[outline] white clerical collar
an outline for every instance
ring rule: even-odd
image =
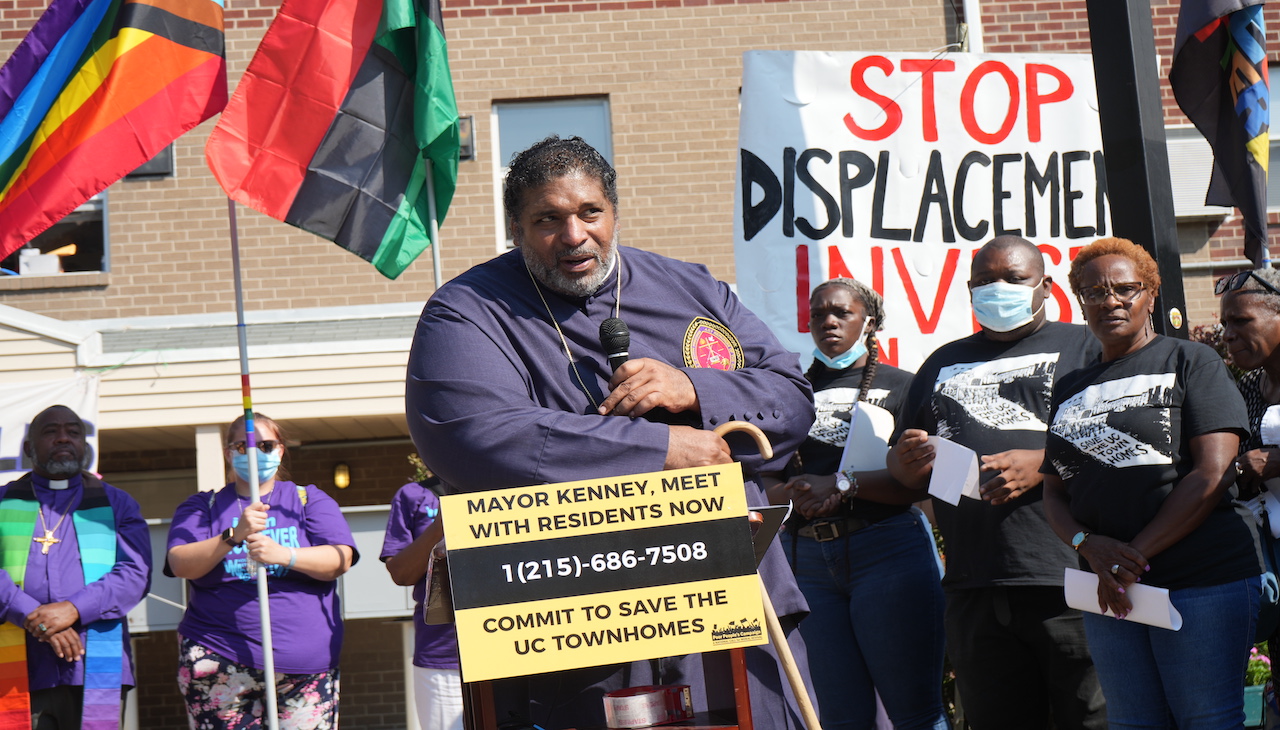
[[[49,480],[48,485],[51,490],[61,491],[67,489],[69,486],[69,480],[64,479],[62,480]]]

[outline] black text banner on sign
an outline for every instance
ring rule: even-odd
[[[441,499],[463,676],[470,682],[765,643],[763,616],[740,465],[727,465],[447,496]]]

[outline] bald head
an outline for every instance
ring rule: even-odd
[[[993,239],[980,248],[974,258],[970,273],[986,267],[991,263],[990,258],[1010,256],[1015,257],[1028,271],[1042,277],[1045,272],[1043,255],[1036,245],[1021,237],[1010,235],[1003,235]]]

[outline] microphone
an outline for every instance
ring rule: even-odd
[[[612,317],[601,322],[599,333],[600,343],[614,372],[629,359],[630,334],[628,326],[620,318]],[[665,408],[658,407],[649,411],[642,418],[651,422],[672,425],[686,425],[700,427],[701,419],[697,413],[674,414]]]
[[[630,342],[629,329],[623,320],[615,317],[610,317],[601,323],[599,331],[599,338],[612,370],[616,372],[619,367],[629,359],[629,348]]]

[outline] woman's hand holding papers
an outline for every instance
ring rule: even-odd
[[[1094,573],[1098,576],[1098,590],[1099,608],[1105,611],[1109,609],[1119,618],[1124,618],[1133,607],[1124,590],[1139,580],[1148,569],[1148,561],[1143,555],[1127,543],[1093,532],[1079,549],[1079,553],[1085,557]]]

